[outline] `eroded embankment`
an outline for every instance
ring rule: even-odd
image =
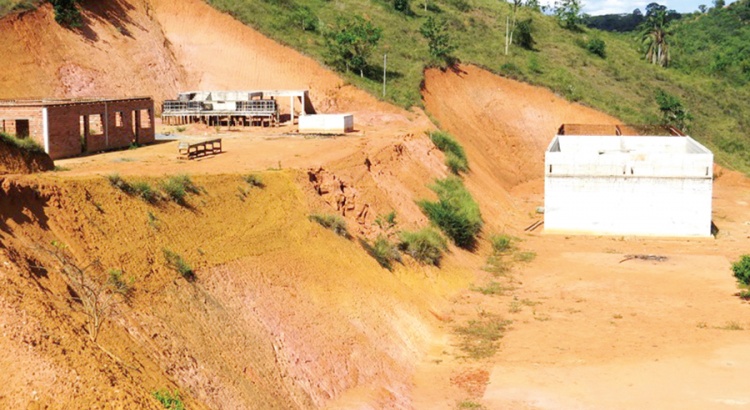
[[[0,361],[10,369],[0,381],[8,389],[0,401],[11,408],[31,403],[93,407],[104,403],[145,408],[156,406],[150,394],[160,388],[180,389],[190,407],[249,408],[258,402],[269,408],[318,407],[357,387],[368,393],[361,400],[375,407],[409,407],[411,374],[432,333],[430,309],[439,302],[436,289],[450,285],[427,269],[408,263],[390,274],[369,257],[355,240],[344,239],[308,220],[310,198],[315,196],[305,174],[296,171],[263,173],[265,188],[251,188],[238,174],[195,178],[203,192],[189,196],[186,207],[163,199],[152,205],[112,187],[105,178],[65,179],[52,175],[5,178],[0,191],[0,230],[5,268],[1,272],[0,305],[6,337],[0,343]],[[90,339],[82,306],[75,299],[52,253],[60,251],[52,243],[67,245],[65,251],[80,267],[98,259],[101,273],[116,268],[133,281],[133,297],[118,304],[94,343]],[[197,280],[190,282],[165,264],[164,248],[177,253],[194,267]],[[143,179],[157,186],[157,179]]]

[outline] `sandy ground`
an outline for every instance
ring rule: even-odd
[[[57,161],[66,170],[37,176],[4,178],[0,196],[2,256],[0,304],[2,391],[0,403],[9,408],[74,403],[100,408],[107,403],[140,408],[157,406],[150,393],[161,387],[180,388],[191,408],[392,408],[449,409],[477,404],[489,409],[688,408],[749,408],[746,377],[750,364],[748,304],[740,301],[729,267],[750,245],[750,183],[745,176],[717,168],[714,195],[714,221],[721,231],[715,239],[554,236],[522,229],[542,217],[534,212],[543,203],[542,152],[561,123],[617,123],[615,119],[535,87],[505,79],[468,65],[456,72],[431,70],[425,74],[424,107],[466,147],[472,171],[463,178],[481,206],[486,225],[479,248],[472,253],[453,248],[440,269],[420,266],[408,260],[390,272],[379,267],[355,241],[346,241],[309,222],[309,212],[340,213],[357,236],[372,238],[381,232],[372,226],[377,215],[397,210],[400,229],[415,229],[427,223],[414,201],[432,195],[425,185],[447,174],[442,157],[423,134],[433,127],[421,111],[403,111],[343,84],[339,77],[292,50],[276,44],[197,0],[120,1],[105,7],[84,1],[92,32],[88,37],[56,29],[34,30],[40,24],[51,24],[49,7],[1,22],[1,37],[24,39],[0,43],[0,53],[13,60],[0,75],[1,97],[25,97],[34,94],[87,95],[118,93],[171,96],[177,88],[309,87],[317,110],[354,112],[357,133],[335,138],[297,136],[293,126],[238,131],[191,126],[182,132],[159,125],[159,130],[194,139],[222,136],[225,153],[195,161],[178,160],[175,140],[131,150]],[[32,248],[61,239],[78,257],[95,256],[134,275],[140,292],[94,345],[86,340],[83,315],[69,302],[61,278],[32,269],[46,259]],[[152,181],[176,173],[190,173],[207,190],[184,208],[170,203],[156,208],[113,190],[100,176],[116,172],[127,178]],[[512,321],[494,357],[479,360],[463,358],[455,328],[490,313]],[[531,262],[514,262],[507,273],[496,276],[482,269],[490,250],[486,238],[501,231],[518,237],[518,249],[537,254]],[[195,263],[199,280],[191,285],[163,266],[162,247],[173,247]],[[248,190],[239,175],[258,171],[270,185],[263,191]],[[472,289],[496,281],[508,288],[502,295],[485,295]],[[140,67],[130,61],[157,62],[123,74],[106,70],[107,64]],[[663,262],[623,259],[631,253],[666,256]]]

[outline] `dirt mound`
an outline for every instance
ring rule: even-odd
[[[54,169],[54,162],[48,155],[42,151],[38,151],[25,149],[19,147],[6,141],[4,138],[0,137],[0,174],[28,174],[38,172],[48,171]]]

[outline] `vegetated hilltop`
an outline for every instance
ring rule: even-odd
[[[452,54],[465,63],[472,63],[509,77],[547,87],[570,100],[584,103],[630,123],[641,124],[660,123],[662,116],[655,98],[658,89],[676,96],[693,117],[689,133],[715,150],[718,162],[750,173],[750,159],[745,152],[750,143],[747,132],[750,107],[741,102],[750,100],[750,89],[725,76],[719,76],[705,71],[712,63],[704,59],[688,57],[692,50],[687,44],[707,43],[699,39],[732,27],[747,29],[747,24],[739,21],[748,4],[747,0],[739,1],[724,9],[712,10],[708,15],[685,18],[685,22],[675,23],[675,34],[668,38],[675,43],[670,52],[675,68],[663,68],[646,63],[640,34],[603,32],[578,26],[575,30],[564,30],[554,18],[527,6],[519,7],[517,21],[529,19],[533,44],[528,49],[520,46],[518,28],[508,56],[504,55],[506,19],[513,14],[511,4],[490,0],[383,1],[351,0],[297,2],[293,0],[274,2],[259,0],[208,0],[217,8],[227,12],[271,37],[296,48],[323,62],[333,61],[326,46],[326,35],[342,25],[336,20],[360,16],[382,29],[381,39],[370,55],[363,77],[353,71],[346,74],[348,80],[378,96],[382,94],[383,54],[387,54],[387,89],[385,99],[404,106],[421,104],[419,92],[424,67],[431,61],[426,40],[420,33],[420,28],[429,17],[446,20],[448,34],[457,48]],[[592,40],[604,41],[603,57],[588,50]],[[720,54],[732,60],[729,50],[719,43]],[[728,70],[737,63],[730,63],[722,68]]]

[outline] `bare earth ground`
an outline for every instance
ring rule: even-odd
[[[154,407],[151,392],[165,386],[187,392],[190,408],[386,408],[451,409],[473,403],[492,409],[647,408],[750,408],[746,377],[750,364],[748,304],[740,301],[728,266],[750,247],[750,182],[743,176],[717,167],[714,196],[714,221],[721,231],[715,240],[614,237],[565,237],[523,232],[523,228],[542,217],[533,211],[543,203],[542,150],[561,123],[614,123],[618,120],[566,101],[545,90],[508,80],[468,65],[457,72],[427,71],[424,95],[425,109],[458,138],[468,153],[471,170],[464,180],[479,202],[487,224],[483,236],[504,232],[520,237],[518,248],[537,253],[533,262],[514,262],[509,272],[496,276],[481,269],[491,249],[484,239],[474,254],[453,248],[440,269],[421,267],[408,260],[391,273],[379,267],[355,242],[342,239],[307,221],[308,212],[336,212],[337,193],[318,195],[307,178],[309,169],[330,187],[344,182],[343,195],[353,208],[340,210],[354,233],[372,238],[374,216],[397,209],[402,230],[427,224],[413,201],[431,195],[425,185],[447,174],[441,156],[422,133],[432,127],[424,114],[391,107],[343,84],[337,76],[196,0],[115,2],[126,36],[101,17],[109,11],[86,3],[96,37],[82,38],[67,32],[35,33],[32,23],[49,24],[49,9],[0,24],[3,35],[23,37],[28,49],[1,53],[22,60],[27,73],[3,71],[0,81],[10,97],[20,97],[20,84],[39,77],[35,92],[75,94],[143,93],[127,76],[144,76],[145,90],[165,96],[180,88],[310,87],[317,109],[354,111],[357,134],[334,138],[305,138],[294,134],[294,127],[217,131],[225,139],[225,153],[196,161],[177,160],[176,142],[55,162],[70,170],[33,177],[7,177],[0,196],[2,257],[0,304],[0,386],[0,404],[7,408],[85,406]],[[137,292],[134,301],[104,330],[100,342],[112,356],[87,341],[81,315],[68,302],[60,279],[31,270],[32,246],[62,239],[80,256],[95,255],[136,275]],[[192,209],[169,204],[156,208],[112,190],[101,176],[115,172],[128,178],[154,180],[170,174],[190,173],[208,192],[191,198]],[[463,358],[455,328],[488,312],[513,321],[495,356],[480,360]],[[143,53],[158,52],[162,62],[145,73],[114,73],[104,68],[111,59],[136,57],[144,44]],[[198,282],[190,285],[163,267],[161,248],[173,247],[196,264]],[[244,192],[240,174],[259,171],[269,185],[265,190]],[[484,295],[471,289],[495,281],[508,288],[503,295]],[[216,136],[217,130],[193,125],[180,134],[197,138]],[[66,69],[61,62],[94,49],[80,68]],[[274,69],[238,71],[225,62],[237,60]],[[664,262],[623,259],[631,253],[667,256]],[[225,49],[210,54],[214,41],[229,44]],[[168,82],[147,83],[158,75]],[[2,42],[1,52],[16,42]]]

